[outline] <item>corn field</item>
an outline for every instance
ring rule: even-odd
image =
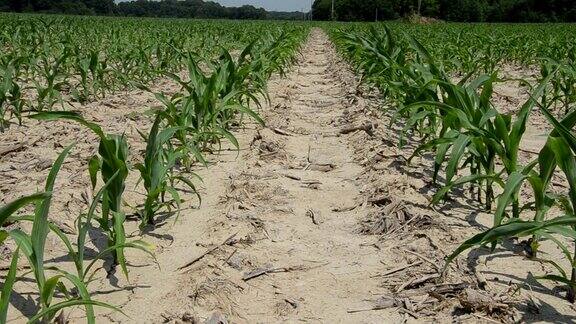
[[[139,233],[152,234],[170,218],[175,225],[191,205],[202,210],[204,180],[198,171],[214,166],[213,156],[228,149],[240,153],[244,148],[236,133],[249,124],[267,128],[262,112],[272,105],[270,80],[285,77],[297,67],[311,30],[325,30],[336,49],[356,73],[359,83],[356,93],[370,88],[381,104],[377,109],[401,130],[395,145],[412,150],[406,165],[422,159],[427,165],[429,178],[423,180],[434,190],[428,199],[430,211],[448,205],[457,197],[466,197],[471,207],[491,215],[491,225],[447,252],[440,270],[443,275],[453,270],[460,255],[478,248],[492,252],[509,242],[522,240],[528,259],[552,268],[535,279],[552,282],[566,292],[562,296],[573,304],[576,298],[576,137],[571,130],[576,122],[576,28],[572,25],[521,25],[445,24],[417,25],[401,23],[364,24],[261,22],[52,16],[1,14],[0,19],[0,134],[38,124],[56,128],[66,125],[78,131],[77,141],[57,143],[57,158],[49,164],[42,188],[12,200],[0,195],[0,245],[6,247],[0,298],[0,324],[14,319],[11,303],[18,282],[33,287],[35,311],[24,316],[29,323],[63,322],[64,311],[82,309],[82,322],[100,323],[99,310],[123,314],[122,306],[109,303],[95,293],[94,282],[103,271],[110,278],[118,269],[129,281],[134,251],[145,255],[160,267],[155,246],[127,230],[126,223],[137,221]],[[84,210],[73,216],[74,228],[68,233],[52,219],[51,208],[60,189],[57,180],[64,166],[84,153],[75,148],[85,135],[94,139],[90,158],[82,159],[82,169],[89,178]],[[145,147],[138,149],[130,144],[124,131],[113,131],[90,116],[89,107],[115,95],[130,97],[135,91],[153,98],[137,115],[124,118],[145,119],[150,128],[136,130]],[[523,141],[535,115],[547,122],[545,141],[526,157]],[[515,112],[503,108],[498,85],[511,82],[525,95]],[[554,245],[562,254],[555,259],[541,249],[544,243]],[[54,241],[66,259],[63,266],[52,259]],[[334,169],[330,164],[314,164],[309,145],[305,172],[313,166]],[[139,201],[128,204],[125,193],[138,190]],[[96,234],[106,242],[95,251],[90,244]],[[273,268],[243,280],[270,273],[293,271],[287,268]],[[167,92],[157,86],[164,81],[176,86]],[[530,75],[511,76],[510,70],[532,71]],[[271,128],[284,137],[297,133]],[[319,226],[314,211],[308,210],[306,214]],[[0,151],[0,158],[22,147]],[[251,210],[253,206],[239,204],[243,210]],[[328,62],[325,73],[334,73]]]

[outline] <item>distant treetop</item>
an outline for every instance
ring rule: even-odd
[[[312,17],[317,20],[363,21],[390,20],[406,17],[414,14],[449,21],[476,22],[576,22],[576,0],[314,0],[312,13]],[[86,15],[108,15],[146,17],[205,18],[240,19],[275,19],[296,20],[310,17],[300,12],[268,12],[264,9],[248,5],[232,8],[223,6],[215,2],[199,0],[133,0],[116,4],[113,0],[0,0],[0,11],[56,13]]]
[[[420,15],[450,21],[474,22],[576,22],[576,0],[360,0],[315,0],[313,7],[313,17],[317,20],[329,20],[333,19],[345,21],[367,21],[396,19],[419,13]],[[334,13],[332,18],[332,3],[334,3]]]
[[[303,14],[299,12],[268,12],[264,9],[248,5],[239,7],[225,7],[215,2],[199,0],[163,0],[159,1],[137,0],[122,2],[115,4],[114,0],[0,0],[0,11],[54,13],[84,15],[108,15],[146,17],[202,18],[243,19],[302,19]]]

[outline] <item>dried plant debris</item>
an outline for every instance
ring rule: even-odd
[[[232,297],[237,292],[242,291],[243,288],[228,279],[217,277],[209,277],[197,285],[192,293],[188,295],[194,304],[202,307],[206,309],[232,309],[234,304]]]
[[[462,309],[468,312],[475,312],[479,311],[489,313],[487,314],[502,313],[507,313],[510,309],[510,305],[494,298],[493,296],[488,295],[488,293],[468,288],[463,291],[458,297]]]
[[[169,312],[167,312],[160,315],[163,319],[163,323],[172,324],[198,324],[202,323],[200,319],[195,315],[192,313],[188,311],[185,312],[180,314],[173,314]]]
[[[407,231],[413,228],[423,229],[433,224],[432,218],[427,215],[416,214],[406,201],[398,199],[380,199],[373,203],[384,204],[384,206],[379,206],[369,212],[366,218],[361,222],[361,233],[372,235],[389,235],[398,232]]]

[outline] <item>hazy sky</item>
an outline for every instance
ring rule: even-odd
[[[213,1],[218,2],[225,6],[240,6],[248,4],[253,5],[257,7],[262,7],[270,11],[303,11],[308,12],[310,8],[312,0],[210,0]],[[115,0],[117,2],[128,1],[126,0]]]
[[[301,11],[303,10],[307,12],[310,8],[311,2],[310,0],[213,0],[226,6],[239,6],[247,4],[253,5],[257,7],[262,7],[268,10],[283,11]]]

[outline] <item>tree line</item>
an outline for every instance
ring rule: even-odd
[[[316,20],[367,21],[397,19],[418,13],[423,16],[436,18],[449,21],[478,22],[576,22],[576,0],[360,0],[315,0],[313,4],[312,17]],[[269,12],[263,9],[248,5],[237,7],[225,7],[215,2],[199,0],[134,0],[117,4],[112,0],[0,0],[0,11],[54,13],[88,15],[106,15],[150,17],[203,18],[240,19],[279,19],[292,20],[310,17],[299,12]],[[331,10],[334,2],[334,11]]]
[[[397,19],[419,13],[422,16],[431,17],[449,21],[475,22],[576,22],[576,0],[570,0],[361,0],[314,0],[312,13],[315,20],[368,21]],[[334,11],[332,11],[332,3],[334,3]]]
[[[160,1],[138,0],[116,3],[112,0],[0,0],[0,11],[52,13],[57,14],[92,15],[107,15],[144,17],[203,18],[238,19],[282,19],[287,20],[302,19],[303,14],[299,12],[269,12],[264,9],[248,5],[237,7],[225,7],[215,2],[199,0],[164,0]]]

